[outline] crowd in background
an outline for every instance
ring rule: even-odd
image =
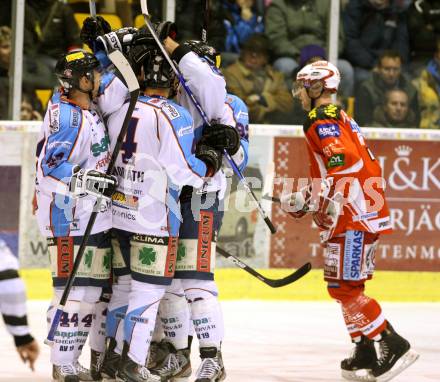
[[[341,18],[339,34],[339,58],[337,64],[342,77],[338,102],[347,108],[361,126],[440,128],[440,0],[341,0]],[[329,24],[330,0],[210,0],[208,40],[222,54],[222,70],[226,78],[228,90],[243,99],[249,107],[251,123],[276,124],[301,124],[304,116],[298,103],[292,96],[291,91],[296,74],[305,64],[327,57],[327,44]],[[23,80],[24,105],[33,109],[30,113],[22,111],[23,119],[41,119],[42,108],[35,96],[35,89],[51,88],[55,85],[53,67],[58,56],[63,52],[82,47],[75,13],[88,13],[88,1],[26,0],[25,16]],[[9,67],[11,52],[11,0],[7,0],[0,18],[0,119],[6,119]],[[201,0],[176,0],[176,22],[180,39],[200,39],[203,18]],[[110,11],[118,15],[123,26],[134,26],[134,17],[140,13],[139,1],[98,1],[98,12],[104,13]],[[162,1],[149,2],[150,12],[156,20],[162,19]]]

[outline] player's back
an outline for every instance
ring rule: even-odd
[[[119,185],[113,199],[113,227],[138,233],[161,236],[168,236],[168,221],[169,213],[178,214],[177,196],[171,199],[172,189],[177,190],[183,185],[202,186],[206,170],[205,164],[197,159],[192,152],[194,141],[192,120],[188,112],[182,107],[162,97],[151,97],[145,96],[139,98],[134,111],[120,152],[116,162],[114,174],[118,177]],[[108,121],[111,142],[114,147],[127,109],[127,104],[111,116]]]

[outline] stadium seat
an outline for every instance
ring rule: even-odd
[[[144,26],[145,24],[144,18],[142,14],[140,14],[136,16],[134,22],[134,27],[136,28],[140,28]]]
[[[52,94],[52,89],[36,89],[35,91],[37,96],[41,103],[44,111],[50,98]]]

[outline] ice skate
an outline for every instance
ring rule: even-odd
[[[69,364],[67,365],[53,365],[52,374],[53,381],[58,382],[78,382],[80,381],[76,368],[73,364]]]
[[[121,357],[118,353],[117,354],[114,350],[116,346],[116,341],[112,338],[110,338],[108,347],[105,353],[102,363],[100,372],[102,377],[103,382],[112,382],[116,381],[116,372],[118,369],[118,367]]]
[[[154,369],[154,372],[160,376],[162,381],[177,382],[187,382],[192,373],[191,364],[189,357],[189,351],[185,349],[176,351],[169,343],[170,348],[170,352],[163,362],[158,368]]]
[[[157,375],[151,373],[151,372],[146,366],[138,364],[131,359],[128,355],[128,344],[125,342],[123,351],[119,365],[116,375],[116,381],[123,382],[160,382],[161,378]]]
[[[101,369],[104,358],[105,353],[104,352],[100,352],[93,350],[91,350],[90,372],[91,378],[92,376],[92,381],[101,381],[102,379],[101,373]]]
[[[201,348],[200,350],[202,361],[196,373],[196,377],[195,382],[216,382],[224,380],[226,378],[226,374],[223,363],[221,353],[217,348],[213,347],[207,347],[205,348]]]
[[[385,382],[390,380],[402,372],[418,359],[419,355],[414,351],[410,349],[410,345],[408,341],[396,333],[390,324],[388,322],[386,330],[382,334],[382,338],[379,342],[379,356],[372,369],[372,374],[376,379],[377,382]]]
[[[92,377],[90,371],[90,370],[83,366],[77,361],[75,365],[76,371],[80,381],[85,381],[89,382],[91,381],[95,381]]]
[[[355,347],[350,357],[345,359],[341,363],[341,373],[343,378],[352,381],[375,381],[375,378],[371,374],[371,370],[377,360],[377,356],[373,341],[364,336],[362,336],[361,342],[355,343]]]
[[[170,350],[168,344],[165,340],[163,340],[159,342],[153,341],[150,346],[148,359],[147,364],[147,368],[151,369],[155,369],[161,365],[165,359],[170,353]]]

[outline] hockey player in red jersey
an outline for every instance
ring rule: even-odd
[[[332,103],[332,95],[336,93],[340,82],[339,70],[328,61],[317,61],[304,67],[297,75],[296,90],[303,107],[308,113],[303,127],[308,149],[312,182],[304,189],[282,197],[282,207],[297,219],[310,212],[320,231],[321,242],[325,249],[324,277],[327,282],[329,295],[340,303],[347,329],[355,346],[352,356],[341,362],[342,376],[349,380],[372,381],[388,381],[415,361],[419,357],[410,347],[409,342],[396,333],[384,315],[378,302],[364,294],[365,281],[371,279],[375,264],[374,258],[380,233],[391,233],[390,217],[384,194],[384,182],[379,164],[368,147],[359,127],[340,107]],[[379,345],[376,353],[374,342]]]

